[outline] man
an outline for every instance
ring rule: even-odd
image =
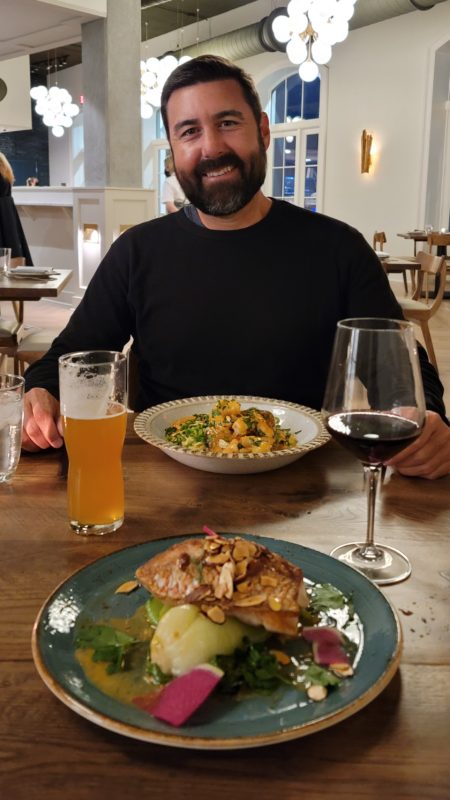
[[[269,125],[250,77],[233,64],[212,56],[202,56],[176,68],[164,86],[161,110],[180,183],[191,204],[177,213],[141,224],[125,232],[113,245],[96,272],[81,303],[47,355],[27,371],[23,447],[29,450],[62,446],[62,433],[59,418],[57,360],[62,353],[85,349],[122,349],[131,335],[140,370],[140,393],[137,410],[174,398],[208,394],[241,394],[277,397],[320,409],[337,320],[351,316],[403,317],[376,255],[358,232],[341,222],[267,197],[260,191],[265,178]],[[390,462],[404,474],[433,478],[450,472],[450,429],[447,425],[440,381],[421,349],[421,363],[428,409],[427,425],[418,440]]]

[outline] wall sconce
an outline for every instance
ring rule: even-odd
[[[89,223],[91,224],[83,224],[83,241],[86,242],[94,243],[98,244],[100,241],[100,237],[99,228],[97,224]]]
[[[373,136],[364,129],[362,133],[361,142],[361,173],[369,173],[372,162],[371,157],[371,151],[373,139]]]

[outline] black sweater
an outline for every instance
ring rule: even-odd
[[[122,349],[131,336],[140,367],[140,391],[138,410],[172,399],[209,394],[231,394],[254,395],[283,399],[320,409],[337,321],[349,317],[403,317],[378,258],[359,232],[344,223],[276,200],[265,219],[249,228],[227,231],[210,230],[189,220],[184,211],[135,226],[117,239],[93,276],[84,298],[44,359],[31,366],[26,373],[26,388],[43,387],[58,397],[57,359],[60,354],[83,349]],[[420,353],[427,407],[445,416],[442,385],[422,348]]]

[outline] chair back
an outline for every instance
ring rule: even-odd
[[[383,251],[384,245],[387,241],[386,237],[385,232],[381,231],[375,231],[373,238],[373,249]]]
[[[439,276],[439,287],[433,299],[433,303],[427,307],[431,317],[441,304],[444,294],[445,287],[446,267],[445,256],[435,256],[424,251],[420,251],[417,255],[417,260],[420,264],[420,268],[418,272],[417,286],[412,299],[420,301],[421,296],[423,289],[424,283],[429,275]]]

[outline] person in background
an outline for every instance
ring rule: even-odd
[[[162,188],[161,202],[165,205],[167,213],[173,213],[189,203],[180,185],[174,170],[174,165],[172,156],[170,154],[165,160],[165,170],[164,170],[166,178]]]
[[[0,152],[0,247],[11,247],[11,258],[24,258],[27,265],[33,265],[33,262],[22,226],[12,195],[12,186],[15,180],[12,168],[8,160],[4,154]]]
[[[246,395],[280,398],[317,409],[321,408],[337,322],[348,317],[404,318],[377,256],[362,235],[348,224],[265,195],[261,190],[266,174],[266,151],[270,142],[269,122],[250,76],[227,60],[204,54],[181,65],[168,77],[162,92],[161,113],[171,147],[176,173],[190,204],[179,211],[129,228],[114,242],[95,273],[80,304],[48,353],[28,368],[26,377],[23,448],[32,451],[63,445],[59,408],[58,357],[71,351],[94,349],[122,350],[132,336],[132,351],[139,365],[139,395],[134,409],[139,411],[159,403],[183,397],[207,395]],[[418,347],[427,408],[426,426],[417,440],[388,463],[404,475],[435,479],[450,472],[450,429],[443,401],[443,387],[423,348]]]

